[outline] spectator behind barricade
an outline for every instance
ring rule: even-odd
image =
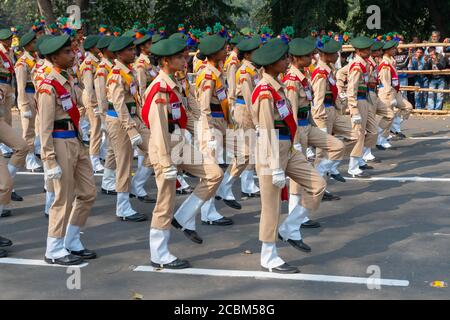
[[[442,70],[446,68],[446,63],[445,58],[443,54],[438,53],[436,47],[429,47],[428,50],[430,56],[425,66],[425,70]],[[437,93],[429,92],[428,97],[427,110],[442,110],[444,94],[442,93]],[[429,89],[437,89],[441,90],[445,89],[445,77],[442,75],[429,75]]]
[[[399,48],[398,47],[396,56],[394,57],[396,62],[396,66],[397,70],[408,70],[408,66],[410,59],[411,61],[412,53],[412,49],[407,49]],[[400,86],[407,86],[409,85],[408,80],[409,78],[407,74],[399,73],[399,76]],[[414,98],[412,93],[407,94],[409,93],[408,92],[403,90],[402,95],[406,98],[412,103],[414,102]],[[404,42],[402,39],[399,43],[399,44],[403,44]]]
[[[439,31],[433,31],[430,38],[429,42],[434,43],[439,43],[441,39],[441,35]],[[435,51],[440,54],[443,54],[444,50],[444,48],[442,47],[435,47]],[[426,51],[426,54],[430,55],[430,49],[429,47]]]
[[[414,53],[412,58],[409,63],[408,68],[410,70],[424,70],[425,65],[428,61],[429,57],[424,55],[424,48],[417,48]],[[415,109],[425,109],[427,104],[428,95],[427,92],[422,92],[418,91],[414,93],[415,103]],[[428,88],[429,84],[428,81],[428,77],[425,75],[415,75],[412,79],[414,83],[413,84],[414,86],[422,88]]]

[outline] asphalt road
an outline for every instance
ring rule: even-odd
[[[131,299],[136,292],[144,299],[416,299],[450,299],[450,289],[433,287],[431,283],[436,280],[450,282],[450,118],[413,118],[406,123],[404,133],[414,137],[442,137],[438,139],[410,139],[393,142],[398,149],[375,153],[382,161],[373,172],[374,177],[397,177],[395,181],[348,181],[344,183],[330,182],[329,189],[342,197],[341,201],[325,202],[313,218],[321,222],[322,228],[303,231],[304,241],[312,247],[312,253],[302,253],[284,243],[279,243],[279,254],[289,263],[298,266],[303,274],[368,278],[374,270],[379,270],[381,279],[408,280],[407,286],[382,286],[378,289],[371,289],[365,284],[264,278],[169,274],[158,272],[134,272],[134,267],[149,264],[149,222],[135,223],[117,221],[115,214],[115,197],[99,194],[81,239],[86,246],[97,251],[99,258],[80,269],[80,289],[69,289],[67,283],[73,280],[66,268],[44,266],[5,264],[0,261],[0,299]],[[170,244],[171,251],[179,257],[188,259],[196,269],[260,271],[259,260],[260,244],[258,240],[259,199],[242,200],[243,210],[233,210],[218,201],[217,206],[223,215],[233,218],[235,225],[226,227],[202,226],[198,216],[198,231],[205,241],[202,245],[197,245],[186,239],[180,231],[173,229]],[[26,200],[12,203],[13,216],[0,219],[0,235],[13,239],[14,245],[9,251],[9,258],[43,260],[48,220],[43,215],[44,205],[43,180],[41,176],[17,175],[16,189]],[[142,203],[132,199],[133,207],[150,216],[154,205]],[[401,181],[402,177],[416,176],[443,179],[425,182]],[[155,195],[155,184],[153,178],[147,186],[149,193]],[[177,196],[177,207],[184,200],[185,196]],[[240,195],[239,185],[235,184],[234,193]],[[287,211],[287,204],[283,204],[283,219]],[[95,177],[100,191],[101,177]],[[195,180],[187,179],[194,185]]]

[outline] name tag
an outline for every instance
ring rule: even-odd
[[[399,80],[397,79],[393,79],[392,81],[392,85],[393,87],[397,87],[399,84]]]
[[[135,95],[137,91],[136,90],[136,86],[134,82],[133,81],[130,85],[130,91],[131,95],[135,96],[133,95]]]
[[[130,111],[130,115],[134,116],[135,114],[136,116],[137,108],[136,106],[135,106],[131,106]]]
[[[225,90],[225,88],[221,87],[223,88],[218,89],[216,92],[218,99],[221,101],[225,100],[227,97]]]
[[[331,73],[328,77],[328,79],[330,83],[332,86],[336,85],[336,81],[335,80],[332,76]]]
[[[150,71],[150,76],[152,77],[156,77],[157,75],[153,69],[151,70]]]
[[[364,74],[364,82],[367,84],[369,80],[369,78],[368,74]]]
[[[68,94],[60,97],[62,106],[64,111],[67,111],[73,107],[73,105],[70,94]]]
[[[290,111],[287,105],[285,100],[283,99],[279,101],[276,104],[277,109],[279,114],[282,119],[285,119],[290,113]]]
[[[3,63],[3,64],[6,69],[9,69],[10,67],[10,63],[6,61]]]
[[[305,93],[308,100],[311,101],[312,101],[312,94],[311,90],[307,89],[305,89]]]
[[[253,81],[255,87],[259,82],[260,81],[259,78],[255,77],[254,76]]]
[[[181,109],[181,104],[180,102],[176,102],[171,104],[171,108],[172,118],[175,120],[177,120],[181,118],[181,112],[180,107]]]

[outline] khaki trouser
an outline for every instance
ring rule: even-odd
[[[126,130],[122,127],[118,118],[107,116],[106,119],[107,130],[109,134],[111,147],[112,146],[115,157],[116,165],[116,192],[130,192],[133,155],[133,151],[130,139]],[[145,154],[143,165],[147,167],[151,167],[151,165],[148,157],[149,131],[138,117],[134,117],[136,124],[136,129],[142,137],[143,143],[137,147]]]
[[[344,158],[345,148],[344,143],[340,140],[324,132],[318,128],[310,125],[306,126],[299,126],[297,129],[297,133],[299,136],[302,147],[302,152],[306,158],[306,151],[308,146],[311,146],[322,149],[326,151],[328,156],[328,160],[341,160]],[[290,181],[289,192],[291,194],[303,194],[304,190],[301,186],[291,179]]]
[[[36,107],[35,94],[33,93],[26,93],[28,100],[30,104],[30,110],[32,113],[32,118],[26,118],[21,114],[22,136],[26,142],[28,146],[28,153],[34,153],[34,143],[35,139],[38,126],[39,125],[38,120]]]
[[[378,112],[378,107],[376,112],[383,117],[379,123],[379,128],[383,129],[382,136],[384,137],[388,137],[395,115],[401,115],[404,119],[408,118],[413,108],[410,102],[402,96],[401,92],[397,92],[396,97],[397,102],[397,106],[394,111],[394,109],[391,104],[392,100],[391,102],[384,94],[379,94],[379,99],[381,106],[382,111],[385,111],[388,116],[384,116]],[[389,109],[387,113],[385,109]]]
[[[170,228],[175,204],[176,186],[176,180],[166,180],[164,177],[163,168],[158,163],[153,166],[155,173],[156,184],[158,189],[157,202],[153,211],[152,216],[151,228],[166,230]],[[199,198],[205,201],[209,200],[215,193],[223,177],[223,172],[219,166],[215,164],[180,164],[177,166],[179,170],[184,170],[201,179],[199,181],[193,192]]]
[[[1,154],[0,157],[0,178],[1,176],[0,183],[0,205],[6,205],[10,202],[11,198],[11,194],[13,187],[13,180],[10,175],[7,166],[7,161]]]
[[[28,146],[26,142],[22,138],[11,126],[7,124],[3,118],[0,118],[0,142],[13,149],[13,154],[9,162],[12,165],[18,168],[24,167],[26,158],[28,151]]]
[[[64,139],[54,138],[53,143],[56,155],[56,160],[62,171],[62,175],[60,179],[54,179],[50,182],[53,184],[55,195],[54,201],[49,211],[49,218],[48,237],[63,238],[65,235],[67,224],[83,227],[85,224],[96,197],[96,190],[92,167],[87,148],[83,146],[77,138]]]
[[[342,115],[336,110],[334,106],[326,107],[327,119],[327,132],[335,137],[339,137],[343,138],[344,143],[345,147],[345,154],[348,155],[352,150],[357,139],[352,129],[351,122],[348,117]],[[328,159],[328,155],[327,155],[325,150],[321,149],[316,149],[316,161],[318,161],[325,158]]]
[[[105,133],[106,139],[106,140],[108,143],[107,148],[107,152],[105,158],[105,162],[104,167],[108,169],[115,170],[116,170],[116,163],[114,151],[111,140],[107,129]]]
[[[90,137],[89,154],[93,156],[97,156],[100,154],[100,150],[102,141],[102,132],[101,128],[102,120],[100,116],[96,116],[93,108],[89,107],[90,108],[86,108],[86,114],[90,123]]]
[[[324,192],[326,187],[326,182],[319,174],[302,153],[295,150],[291,151],[291,141],[279,141],[280,167],[285,171],[285,175],[300,185],[305,190],[304,195],[301,200],[303,207],[313,211],[318,209]],[[280,199],[281,189],[273,185],[271,172],[266,165],[259,165],[257,162],[256,168],[259,180],[262,207],[259,234],[260,241],[273,243],[276,242],[280,215],[281,200]]]
[[[216,140],[220,138],[217,143],[217,148],[222,147],[223,153],[225,153],[226,147],[226,132],[228,125],[226,121],[222,118],[213,118],[212,121],[212,125],[211,125],[213,129],[209,130],[208,128],[204,126],[206,120],[200,119],[199,128],[196,130],[201,130],[202,137],[197,137],[199,142],[200,148],[201,153],[211,161],[216,162],[216,156],[217,150],[211,149],[207,146],[208,141],[212,140]],[[210,136],[214,134],[214,138]]]
[[[0,117],[3,117],[4,121],[10,126],[12,126],[12,113],[11,109],[14,105],[15,104],[14,97],[14,90],[12,86],[7,84],[1,84],[0,82],[0,93],[1,91],[0,97],[2,94],[4,99],[0,100]]]
[[[368,148],[373,148],[376,146],[378,134],[378,122],[376,117],[377,113],[377,110],[380,103],[377,94],[373,91],[369,91],[370,102],[371,100],[370,106],[369,113],[367,121],[367,131],[374,132],[376,133],[371,135],[366,135],[365,141],[365,145],[364,146]]]
[[[367,138],[371,144],[376,143],[377,135],[377,128],[375,123],[371,114],[372,105],[367,100],[363,99],[357,101],[357,105],[361,119],[361,124],[352,124],[352,128],[354,136],[357,136],[357,139],[350,156],[359,158],[362,157],[366,143]],[[368,120],[370,116],[370,121]]]

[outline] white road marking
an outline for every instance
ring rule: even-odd
[[[423,177],[415,176],[413,177],[372,177],[368,179],[361,178],[345,177],[345,179],[357,181],[389,181],[410,182],[450,182],[450,178],[435,178]]]
[[[431,136],[429,137],[409,137],[409,139],[414,140],[446,140],[450,139],[450,136]]]
[[[65,267],[63,268],[72,267],[78,267],[82,268],[87,266],[88,264],[89,263],[84,263],[79,265],[73,266],[65,266],[53,264],[49,264],[42,260],[29,259],[15,258],[0,258],[0,264],[4,264],[23,265],[37,266],[56,267]]]
[[[260,271],[229,270],[219,269],[208,269],[190,268],[178,270],[168,269],[156,269],[151,266],[139,266],[134,269],[135,272],[145,272],[164,273],[184,275],[198,275],[205,276],[228,277],[243,277],[259,279],[277,279],[303,281],[331,282],[336,283],[361,284],[365,285],[396,286],[406,287],[409,286],[409,281],[405,280],[385,279],[381,279],[357,277],[334,276],[330,275],[299,274],[282,274]]]
[[[24,171],[20,171],[15,174],[20,175],[31,175],[42,176],[45,174],[42,172],[32,172]],[[101,173],[95,173],[94,176],[98,176],[101,177],[104,175]]]

